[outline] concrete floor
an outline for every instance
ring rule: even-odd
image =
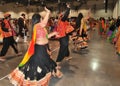
[[[72,52],[72,44],[70,44],[71,55],[73,58],[72,60],[68,61],[63,60],[62,65],[61,63],[62,69],[62,73],[63,71],[64,76],[60,79],[53,77],[52,78],[49,86],[120,86],[120,57],[117,57],[117,54],[116,56],[114,46],[105,40],[101,38],[97,35],[97,31],[94,31],[93,35],[95,36],[93,37],[92,37],[89,43],[89,48],[78,53],[76,53]],[[4,63],[0,63],[0,79],[10,73],[10,71],[14,69],[19,63],[22,59],[23,56],[15,57],[13,52],[10,48],[7,54],[7,57],[13,57],[9,59]],[[59,46],[59,43],[56,41],[50,41],[50,45],[53,51],[55,49],[57,50],[53,52],[52,55],[55,61],[58,51],[58,50],[56,46]],[[0,86],[12,86],[7,78],[0,80]],[[23,52],[24,54],[27,49],[27,44],[23,43],[19,43],[19,50]]]

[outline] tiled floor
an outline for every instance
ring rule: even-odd
[[[72,45],[70,44],[71,55],[73,58],[72,60],[68,61],[63,60],[62,65],[62,71],[64,75],[61,79],[60,79],[53,77],[52,78],[49,86],[120,86],[120,57],[117,57],[116,53],[115,55],[115,51],[114,46],[105,40],[101,38],[97,35],[97,31],[95,31],[92,38],[89,43],[89,48],[86,50],[81,51],[78,53],[76,53],[72,52]],[[23,56],[18,56],[20,57],[11,56],[13,57],[9,59],[4,63],[0,63],[0,78],[4,77],[5,76],[10,73],[10,71],[14,69],[19,63],[22,59]],[[58,51],[59,43],[56,41],[50,41],[50,45],[53,51],[55,49],[57,50],[52,53],[52,54],[55,61]],[[12,86],[7,78],[0,80],[0,86]],[[27,49],[27,44],[23,43],[19,43],[19,50],[23,52],[24,54]],[[14,53],[11,48],[6,55],[12,54],[10,55],[14,55]]]

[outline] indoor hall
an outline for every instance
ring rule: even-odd
[[[57,77],[52,77],[50,81],[50,85],[48,86],[118,86],[120,85],[119,80],[120,82],[120,68],[119,70],[120,64],[120,57],[119,57],[116,55],[114,46],[108,42],[106,40],[99,37],[98,34],[97,30],[96,29],[93,33],[93,36],[90,41],[88,45],[89,45],[88,49],[80,51],[81,52],[74,52],[72,49],[72,43],[70,43],[70,48],[71,56],[74,57],[70,60],[69,61],[63,60],[62,65],[61,63],[62,68],[63,69],[61,69],[64,75],[63,76],[61,79],[55,78]],[[0,78],[3,80],[0,80],[0,86],[12,86],[9,81],[8,78],[3,78],[12,71],[19,63],[23,57],[24,53],[23,55],[18,57],[14,56],[14,54],[12,49],[9,49],[9,51],[7,54],[7,55],[9,58],[6,62],[2,63],[0,63]],[[52,40],[51,42],[50,40],[50,45],[53,51],[52,54],[54,60],[55,60],[58,53],[59,45],[58,41],[56,40]],[[19,50],[25,53],[26,50],[28,46],[27,47],[26,43],[19,43]],[[9,56],[9,55],[13,55],[13,56]]]
[[[112,40],[112,42],[108,40],[108,36],[106,37],[107,33],[105,36],[100,35],[98,21],[95,25],[94,29],[90,32],[90,39],[86,42],[88,43],[88,47],[87,48],[76,51],[73,49],[74,45],[73,41],[70,37],[69,44],[70,56],[73,58],[69,60],[63,59],[63,60],[60,65],[61,67],[61,71],[64,75],[60,78],[59,78],[52,76],[49,83],[49,86],[120,86],[120,73],[119,75],[120,69],[119,70],[120,64],[120,56],[116,54],[116,48],[113,42]],[[72,12],[69,17],[74,17],[78,15],[79,12],[81,12],[86,16],[89,11],[90,13],[90,18],[91,16],[96,20],[101,17],[105,17],[107,19],[108,17],[112,17],[116,19],[120,15],[118,9],[119,11],[119,0],[113,1],[113,0],[77,0],[73,3],[77,2],[82,3],[80,7],[77,7],[81,10],[78,12],[72,10]],[[29,46],[29,42],[31,38],[31,29],[30,29],[28,34],[29,34],[27,41],[28,42],[24,42],[24,39],[20,39],[18,43],[17,42],[18,51],[23,53],[19,55],[16,55],[11,47],[9,48],[7,53],[5,57],[7,61],[1,62],[0,63],[0,86],[13,86],[7,77],[8,74],[17,67],[23,58]],[[15,12],[10,12],[13,19],[19,17],[21,13],[25,13],[26,16],[29,20],[35,11],[36,13],[42,9],[39,7],[32,8],[31,6],[38,5],[36,2],[40,0],[29,0],[34,2],[34,4],[29,4],[32,11],[28,10],[29,8],[26,8],[27,10],[19,11],[24,7],[19,7],[18,11],[17,8],[13,9]],[[49,39],[49,44],[51,51],[51,55],[53,60],[56,61],[59,49],[60,49],[60,45],[57,39],[51,38],[53,39]],[[17,0],[13,2],[10,0],[3,0],[2,3],[7,4],[15,3]],[[0,14],[1,19],[2,18],[4,17],[4,13],[8,11],[5,7],[3,10]],[[91,6],[89,7],[94,7],[94,9],[85,8],[85,10],[83,10],[86,5]],[[23,4],[22,2],[18,2],[21,4],[18,6],[24,6],[27,2]],[[41,0],[39,1],[46,1],[46,3],[50,3],[49,0]],[[1,40],[0,49],[2,49],[2,37]],[[31,24],[29,21],[28,28],[31,28]],[[97,3],[98,1],[101,3],[98,7]],[[108,3],[107,6],[105,5],[105,1],[109,2]],[[55,12],[53,12],[53,16],[57,16]],[[57,0],[54,3],[58,3]],[[58,0],[58,1],[62,2],[62,0]],[[45,13],[41,13],[42,16]],[[112,6],[112,11],[111,9],[109,10]],[[72,0],[68,0],[66,1],[70,1]],[[10,8],[9,10],[11,10],[13,10]],[[102,8],[100,7],[103,6]],[[16,40],[16,35],[15,38]]]

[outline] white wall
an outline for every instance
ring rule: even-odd
[[[70,14],[70,18],[72,16],[78,16],[78,13],[81,13],[79,12],[83,13],[84,16],[87,16],[89,10],[87,9],[80,9],[79,11],[71,10]]]
[[[113,10],[113,17],[116,18],[119,16],[120,16],[120,0],[118,0],[118,1],[115,6]]]
[[[18,18],[21,14],[21,13],[25,13],[26,14],[26,18],[27,18],[31,19],[32,15],[36,12],[37,7],[34,6],[27,8],[23,6],[19,6],[18,8],[15,4],[7,4],[9,5],[0,6],[0,18],[3,18],[3,14],[6,12],[9,12],[12,16],[10,17],[14,18]],[[118,13],[118,9],[117,11],[115,7],[114,11],[112,11],[113,10],[108,9],[107,13],[106,14],[104,9],[97,9],[97,11],[96,12],[92,12],[92,10],[90,16],[94,17],[95,18],[103,17],[107,18],[112,16],[113,14],[113,12],[115,12],[116,14],[116,10]],[[88,13],[89,9],[85,8],[87,9],[80,9],[79,11],[71,10],[70,14],[70,18],[72,16],[78,16],[78,13],[81,12],[82,12],[84,16],[88,15]],[[57,14],[57,12],[53,12],[51,16],[56,16]],[[44,16],[44,13],[46,12],[38,12],[43,16]],[[28,8],[30,12],[27,12],[27,10]],[[44,10],[40,8],[41,11]],[[114,16],[118,16],[116,15],[114,14]]]
[[[112,16],[112,10],[110,9],[107,10],[107,14],[104,9],[100,9],[95,12],[97,13],[94,13],[94,18],[98,18],[103,17],[107,19],[107,18]]]

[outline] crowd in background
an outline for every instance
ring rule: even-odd
[[[100,25],[99,26],[98,34],[103,38],[106,38],[109,42],[114,44],[116,48],[117,49],[118,49],[117,46],[119,44],[118,41],[119,41],[118,38],[120,38],[115,36],[117,36],[117,32],[119,31],[118,29],[120,20],[119,16],[118,19],[112,18],[113,17],[108,17],[108,19],[103,18],[105,17],[100,17],[99,19],[95,19],[91,17],[88,19],[87,19],[86,23],[86,27],[87,39],[89,39],[89,41],[92,35],[90,32],[92,31],[90,30],[95,30],[96,25]],[[26,42],[28,41],[28,37],[31,36],[28,34],[32,32],[29,29],[30,24],[31,26],[31,20],[27,20],[25,17],[25,14],[21,14],[20,18],[16,19],[11,19],[10,21],[11,25],[13,28],[15,32],[15,35],[14,35],[16,42],[18,42],[20,38],[25,39],[22,41]],[[46,27],[48,31],[48,33],[55,31],[56,31],[58,20],[58,16],[56,17],[50,17],[48,21],[48,23]],[[72,17],[68,19],[69,22],[76,30],[77,33],[76,22],[77,17]],[[19,21],[21,22],[21,20],[20,20],[22,16],[23,16],[25,20],[24,19],[22,23],[18,23],[20,22]],[[4,19],[4,18],[0,20],[0,24]],[[117,53],[120,52],[120,51],[117,50]],[[1,40],[1,41],[2,42],[4,40]],[[1,29],[0,31],[2,31]],[[1,37],[2,38],[2,34]],[[86,40],[85,38],[84,40]]]
[[[68,18],[70,11],[70,7],[71,6],[67,5],[67,9],[64,14],[60,13],[57,17],[49,17],[47,21],[46,19],[46,26],[44,27],[45,29],[44,31],[40,29],[43,32],[37,33],[40,31],[36,32],[37,36],[36,38],[41,40],[40,36],[41,37],[45,37],[44,41],[47,42],[48,42],[48,38],[58,39],[60,44],[60,47],[57,58],[56,63],[52,62],[54,61],[50,59],[47,59],[47,62],[49,62],[49,64],[44,63],[44,64],[36,64],[35,68],[37,68],[37,66],[39,66],[37,70],[32,70],[33,74],[35,72],[33,71],[40,72],[42,71],[40,69],[47,71],[46,74],[54,70],[54,72],[55,72],[61,69],[61,65],[60,65],[63,59],[66,58],[66,60],[72,59],[71,55],[70,57],[69,46],[69,39],[71,39],[74,46],[75,47],[73,47],[75,51],[79,51],[79,50],[88,48],[89,39],[90,41],[94,35],[93,36],[92,31],[98,31],[98,35],[102,38],[105,39],[114,45],[116,50],[116,53],[119,57],[120,55],[120,20],[119,16],[118,19],[110,18],[106,19],[102,17],[99,18],[101,19],[97,19],[97,20],[89,16],[83,16],[82,12],[81,14],[80,12],[77,17],[74,17]],[[7,59],[1,57],[4,56],[5,56],[8,50],[9,46],[13,46],[12,47],[17,55],[21,54],[19,53],[17,48],[20,38],[23,39],[23,42],[29,42],[28,37],[31,36],[32,31],[30,30],[29,25],[30,25],[34,22],[32,20],[28,20],[24,17],[26,16],[25,14],[21,14],[21,16],[17,19],[11,19],[12,14],[7,13],[3,16],[5,17],[1,20],[0,21],[0,33],[3,39],[2,44],[3,42],[3,47],[0,54],[0,61],[4,61]],[[35,45],[36,49],[36,51],[38,51],[38,46],[39,47],[41,51],[40,52],[43,52],[43,58],[45,54],[45,58],[48,58],[51,52],[51,51],[48,44],[44,46],[40,44],[41,45]],[[23,73],[27,71],[27,70],[24,69],[24,67],[28,68],[31,67],[32,60],[30,59],[27,64],[28,65],[24,64],[26,66],[22,67],[20,65],[20,69],[18,70],[17,68],[17,72],[22,71]],[[70,32],[71,33],[66,33],[64,28],[67,28],[68,25],[73,27],[75,29]],[[52,67],[48,70],[40,67],[44,65],[45,64],[48,66],[46,67]],[[41,72],[41,75],[39,78],[36,74],[35,76],[39,79],[37,80],[44,78],[43,74]],[[60,78],[62,77],[62,73],[59,71],[59,74],[56,76]],[[35,58],[42,59],[42,58],[37,58],[39,57],[38,53],[37,53],[38,57],[35,55],[31,58]],[[32,17],[36,18],[39,17],[39,14],[36,14]],[[38,39],[36,43],[43,43],[40,41]],[[40,19],[36,19],[38,20],[37,23],[39,23]],[[32,29],[36,28],[33,26],[31,26]],[[42,49],[44,48],[46,49],[44,52]],[[34,76],[30,74],[30,78]],[[29,78],[29,74],[24,76],[28,76]],[[48,65],[51,64],[52,66]],[[45,77],[46,78],[48,79],[48,77]],[[42,24],[44,24],[43,21]],[[52,35],[50,34],[51,32],[52,34]],[[48,52],[49,54],[49,55],[47,54]],[[58,33],[53,33],[56,32]],[[62,31],[61,29],[62,27]]]
[[[106,19],[102,17],[101,17],[98,23],[99,23],[99,31],[98,29],[100,37],[104,38],[105,39],[115,46],[116,52],[117,55],[120,56],[120,17],[116,18],[118,19],[110,18],[110,17],[107,19]]]

